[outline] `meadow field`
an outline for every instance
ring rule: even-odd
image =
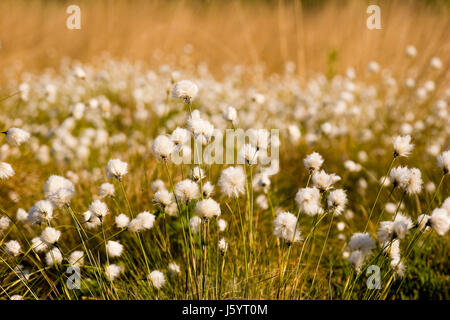
[[[147,299],[324,299],[366,300],[450,299],[450,244],[448,232],[450,224],[450,1],[186,1],[77,1],[81,15],[81,29],[69,30],[66,25],[68,1],[4,1],[0,3],[0,300]],[[368,5],[379,5],[382,29],[369,30],[366,25]]]

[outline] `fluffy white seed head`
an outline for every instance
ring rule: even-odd
[[[82,214],[83,216],[83,222],[87,229],[94,229],[99,226],[101,225],[101,221],[99,217],[94,213],[89,210]]]
[[[22,222],[26,222],[28,219],[28,212],[23,209],[24,208],[19,208],[16,213],[16,217],[18,221]]]
[[[11,165],[5,162],[0,162],[0,180],[8,179],[9,178],[13,176],[14,176],[15,172],[11,166]]]
[[[122,254],[123,250],[123,245],[119,243],[121,242],[110,240],[106,242],[106,249],[109,257],[115,258],[113,257],[118,257]]]
[[[193,181],[189,179],[185,179],[177,183],[174,188],[174,192],[176,197],[179,201],[187,203],[188,202],[194,199],[198,199],[200,195],[199,190],[199,186]]]
[[[84,252],[79,250],[76,250],[71,253],[68,260],[70,265],[78,267],[84,264]]]
[[[202,189],[204,198],[205,197],[211,197],[213,195],[214,191],[214,186],[211,182],[207,181],[207,182],[203,184]]]
[[[357,233],[353,234],[349,242],[348,243],[348,247],[351,251],[355,251],[357,250],[361,251],[364,255],[368,255],[375,247],[375,240],[367,233]]]
[[[45,197],[53,203],[57,207],[61,207],[65,205],[68,205],[75,192],[75,187],[71,181],[61,176],[53,175],[47,179],[44,185],[44,191]]]
[[[238,154],[238,157],[239,163],[254,164],[256,164],[258,160],[258,156],[259,152],[258,152],[257,148],[250,144],[245,144],[241,149]]]
[[[115,188],[113,184],[109,183],[104,183],[100,186],[99,191],[100,198],[111,197],[113,197],[115,193]]]
[[[288,212],[282,212],[278,214],[273,223],[274,227],[274,235],[279,238],[283,240],[288,244],[295,242],[301,241],[301,235],[300,231],[297,227],[297,218],[292,214]]]
[[[216,217],[220,216],[221,212],[220,205],[214,200],[210,198],[206,199],[204,199],[197,202],[195,210],[197,215],[205,220],[209,220]]]
[[[36,237],[31,240],[31,246],[34,251],[38,253],[46,252],[49,248],[49,247],[46,243],[42,241],[40,237]]]
[[[317,171],[313,173],[312,178],[313,185],[318,188],[321,192],[323,192],[332,188],[334,183],[335,183],[341,180],[342,179],[338,176],[332,173],[333,174],[328,174],[323,170],[319,171]]]
[[[175,145],[174,143],[168,136],[164,135],[159,135],[153,142],[152,147],[152,151],[155,156],[158,160],[165,160],[163,161],[169,160],[172,154],[175,149]]]
[[[45,261],[48,266],[58,265],[62,263],[63,259],[63,257],[59,249],[55,247],[46,253],[45,257]]]
[[[152,228],[154,224],[155,219],[154,215],[146,211],[145,211],[141,213],[140,213],[132,220],[131,221],[128,226],[128,230],[132,231],[133,232],[138,232],[148,230]]]
[[[102,218],[106,216],[109,212],[107,205],[103,202],[99,200],[94,200],[89,207],[89,211],[95,214],[97,217]]]
[[[177,99],[181,99],[185,101],[187,103],[191,103],[191,102],[196,96],[198,92],[198,88],[196,84],[191,81],[187,80],[182,80],[178,82],[177,82],[173,88],[172,91],[172,97]]]
[[[36,224],[40,224],[46,220],[49,221],[54,218],[53,217],[53,213],[54,207],[51,201],[45,200],[41,200],[37,202],[30,209],[28,212],[27,216],[28,222],[32,225]]]
[[[174,262],[171,262],[168,266],[169,271],[171,274],[176,275],[180,274],[180,268],[178,264]]]
[[[21,250],[21,246],[19,242],[15,240],[10,240],[4,244],[4,247],[7,253],[13,256],[17,256],[22,252]]]
[[[122,213],[117,216],[116,215],[115,221],[115,225],[116,223],[117,228],[127,228],[130,222],[130,218],[125,214]]]
[[[124,175],[128,173],[128,163],[124,162],[119,159],[112,159],[108,161],[106,168],[106,172],[107,178],[114,178],[120,181],[121,181]]]
[[[223,112],[223,116],[225,120],[230,122],[234,124],[237,122],[237,112],[235,108],[231,106],[229,106],[225,108]]]
[[[394,157],[402,156],[403,157],[407,157],[411,152],[414,146],[411,142],[411,138],[408,134],[407,136],[397,136],[394,140],[393,144],[394,152]]]
[[[217,225],[220,232],[223,232],[226,228],[227,224],[225,220],[223,219],[218,219],[217,221]]]
[[[196,233],[200,231],[201,223],[202,223],[202,219],[198,216],[193,216],[195,217],[190,218],[189,222],[190,228],[193,233]]]
[[[240,167],[229,167],[223,170],[221,173],[218,183],[221,190],[226,196],[231,197],[238,197],[243,194],[244,194],[245,190],[245,177],[244,170]]]
[[[300,188],[296,195],[295,200],[299,206],[300,212],[304,213],[311,216],[319,214],[323,212],[320,203],[320,190],[314,187],[313,188],[307,187],[309,188]]]
[[[221,238],[218,243],[218,247],[221,254],[224,255],[226,253],[228,246],[228,244],[226,240],[224,239],[226,238]]]
[[[148,277],[152,284],[155,288],[159,289],[165,284],[165,280],[166,281],[163,273],[157,270],[150,272],[149,277]]]
[[[195,182],[199,182],[199,181],[204,179],[206,176],[204,172],[204,170],[197,166],[192,169],[191,168],[190,175],[190,179],[191,179]]]
[[[446,234],[449,228],[450,224],[450,216],[446,210],[442,208],[437,208],[435,209],[434,209],[429,219],[429,223],[431,228],[438,234],[442,236]]]
[[[163,190],[157,191],[154,196],[153,201],[159,205],[163,208],[164,208],[171,205],[173,203],[174,199],[173,193],[170,192],[164,189]]]
[[[187,130],[183,128],[177,127],[172,133],[170,137],[170,138],[176,146],[177,145],[182,145],[189,141],[190,137],[190,132]]]
[[[18,128],[11,128],[6,131],[2,133],[4,133],[9,144],[13,145],[14,146],[19,146],[30,138],[30,134],[26,131],[22,129]]]
[[[305,159],[303,161],[304,165],[309,172],[311,173],[320,169],[324,161],[322,157],[319,153],[315,152],[305,157]]]
[[[40,237],[42,241],[49,245],[52,245],[56,243],[59,239],[61,235],[61,232],[51,227],[46,227],[42,232]]]
[[[112,281],[120,275],[124,270],[124,268],[115,264],[110,264],[105,267],[105,274],[107,278],[111,281]]]
[[[341,189],[336,189],[338,190],[331,191],[328,196],[327,201],[328,208],[336,215],[340,214],[344,211],[346,203],[347,203],[347,196],[345,190]]]
[[[438,165],[442,170],[443,170],[444,174],[448,174],[450,171],[450,150],[447,150],[437,157]]]
[[[8,229],[8,228],[10,224],[10,219],[7,217],[0,217],[0,233],[3,232]]]

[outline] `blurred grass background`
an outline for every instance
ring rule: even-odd
[[[317,71],[328,72],[330,60],[335,60],[333,68],[339,72],[352,65],[358,70],[365,67],[370,60],[377,60],[382,66],[389,63],[395,71],[402,71],[405,47],[409,44],[415,45],[420,54],[416,61],[418,69],[434,55],[440,56],[445,66],[450,57],[450,1],[418,1],[414,0],[392,1],[323,1],[301,0],[245,1],[192,1],[142,0],[128,1],[112,0],[87,1],[1,0],[0,5],[0,70],[25,70],[29,71],[58,66],[62,57],[68,57],[85,62],[108,51],[115,58],[139,59],[156,65],[166,63],[188,64],[205,61],[215,73],[220,74],[222,65],[227,62],[235,64],[264,64],[268,72],[283,70],[286,61],[297,62],[299,75],[307,76],[309,72]],[[75,3],[81,7],[81,30],[67,30],[66,25],[66,7]],[[371,4],[378,4],[381,9],[382,30],[370,30],[366,29],[367,7]],[[186,48],[186,44],[191,44],[193,51],[189,60],[179,58]]]

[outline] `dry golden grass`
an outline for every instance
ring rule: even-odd
[[[189,1],[77,1],[81,8],[82,30],[68,30],[65,25],[68,15],[65,11],[70,2],[5,0],[0,3],[0,38],[2,45],[0,52],[0,69],[16,65],[28,70],[58,66],[62,57],[66,56],[83,61],[88,61],[106,51],[115,57],[151,61],[156,64],[162,61],[183,64],[191,62],[205,61],[218,71],[224,62],[247,64],[265,63],[268,71],[281,71],[286,60],[296,61],[299,66],[298,70],[301,75],[315,71],[327,71],[329,62],[328,55],[332,49],[338,52],[338,62],[335,67],[338,72],[351,65],[359,69],[364,68],[372,58],[383,65],[388,64],[402,72],[404,49],[408,44],[414,44],[420,53],[416,68],[428,62],[432,55],[441,56],[445,66],[450,57],[450,19],[448,6],[426,6],[415,1],[378,1],[381,8],[382,30],[367,30],[366,24],[367,1],[329,2],[322,6],[302,8],[301,1],[274,1],[270,2],[242,1],[211,2]],[[194,46],[193,61],[175,61],[188,42]]]

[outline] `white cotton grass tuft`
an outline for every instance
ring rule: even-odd
[[[106,244],[106,250],[108,254],[108,256],[113,258],[118,257],[122,254],[123,250],[123,245],[118,241],[109,240]]]
[[[51,227],[46,227],[42,232],[40,238],[42,241],[48,245],[53,245],[58,242],[59,239],[61,235],[61,231],[55,229]]]
[[[311,173],[320,170],[321,167],[324,161],[322,157],[319,153],[315,152],[314,152],[303,159],[303,163],[307,170]]]
[[[174,192],[175,196],[178,200],[182,202],[187,203],[192,200],[199,198],[200,196],[199,186],[193,181],[189,179],[185,179],[177,183],[174,188]]]
[[[415,168],[410,169],[406,167],[398,166],[400,167],[393,168],[390,173],[389,177],[394,187],[399,187],[401,188],[410,195],[416,194],[421,192],[423,185],[423,181],[421,177],[421,173],[419,169]]]
[[[172,133],[170,137],[170,138],[175,145],[183,145],[188,142],[191,136],[189,131],[183,128],[177,127]]]
[[[161,271],[155,270],[149,274],[148,278],[151,282],[153,286],[159,290],[164,285],[166,280],[165,279],[164,275]]]
[[[119,276],[124,270],[123,266],[119,266],[115,264],[110,264],[105,267],[105,274],[107,278],[111,281],[112,281]]]
[[[177,263],[173,262],[172,262],[168,264],[168,269],[170,273],[170,274],[175,275],[179,275],[181,271],[179,265]]]
[[[238,197],[245,193],[245,174],[243,168],[239,166],[237,167],[228,167],[222,171],[219,179],[218,184],[222,192],[228,197]]]
[[[68,260],[69,264],[75,267],[79,267],[84,264],[84,252],[79,250],[76,250],[71,253]]]
[[[199,181],[204,179],[206,176],[203,169],[202,169],[198,166],[195,167],[191,169],[189,177],[195,182],[199,182]]]
[[[6,131],[1,133],[5,134],[7,142],[12,145],[15,146],[19,146],[30,138],[30,133],[22,129],[18,128],[11,128]]]
[[[250,144],[245,144],[240,150],[238,153],[238,163],[245,163],[250,165],[252,164],[256,164],[258,161],[258,156],[259,152],[257,148],[254,146]]]
[[[227,222],[223,219],[218,219],[217,221],[217,225],[220,232],[221,232],[225,231],[227,224]]]
[[[10,298],[10,300],[23,300],[23,296],[21,295],[12,295]]]
[[[198,88],[196,84],[193,82],[189,80],[182,80],[178,82],[177,82],[173,88],[171,93],[173,98],[180,99],[184,100],[185,103],[190,104],[191,102],[196,96],[198,92]]]
[[[319,189],[322,192],[326,191],[332,188],[334,183],[335,183],[341,180],[341,177],[338,176],[333,173],[329,174],[328,174],[323,170],[319,171],[317,171],[312,174],[312,179],[313,185]]]
[[[437,157],[438,165],[443,171],[444,175],[449,173],[450,171],[450,150],[447,150]]]
[[[82,214],[83,218],[83,223],[87,229],[94,229],[101,225],[101,221],[99,217],[94,213],[89,210],[87,211],[86,211]]]
[[[430,216],[419,216],[418,222],[421,222],[422,228],[425,224],[425,226],[430,226],[437,234],[442,236],[446,234],[450,226],[450,216],[447,210],[443,208],[435,208]]]
[[[155,192],[166,189],[165,185],[163,181],[159,179],[158,179],[154,181],[153,181],[151,185],[152,190]]]
[[[394,158],[401,156],[402,157],[407,157],[411,152],[414,146],[411,142],[411,136],[407,135],[405,136],[399,136],[395,137],[393,142],[394,154]]]
[[[375,247],[376,246],[375,241],[368,233],[357,233],[353,234],[350,240],[347,245],[350,250],[353,251],[359,250],[360,251],[366,255],[368,255]]]
[[[417,53],[417,49],[412,45],[408,45],[405,50],[406,55],[411,58],[416,57]]]
[[[126,214],[122,213],[115,217],[115,224],[117,228],[127,228],[130,222],[130,219]]]
[[[0,180],[4,180],[14,176],[15,172],[13,169],[11,165],[5,162],[0,162]]]
[[[306,188],[300,188],[295,197],[295,200],[297,203],[301,212],[306,214],[312,216],[322,213],[323,211],[320,204],[320,193],[319,189],[315,188],[308,187]]]
[[[168,136],[164,135],[160,135],[153,141],[152,146],[152,151],[155,156],[158,160],[162,160],[165,161],[170,160],[170,158],[172,154],[175,149],[175,144]]]
[[[106,216],[109,212],[107,205],[103,202],[99,200],[94,200],[89,207],[89,211],[91,212],[101,219]]]
[[[341,189],[337,189],[330,192],[327,198],[327,201],[328,209],[336,215],[337,215],[341,214],[344,210],[348,200],[347,201],[347,196],[345,190]]]
[[[99,194],[101,199],[102,199],[106,197],[113,197],[115,193],[115,188],[113,184],[109,183],[104,183],[100,186],[99,190]]]
[[[9,228],[10,223],[10,219],[7,217],[0,217],[0,233],[3,232]]]
[[[189,223],[190,228],[193,233],[196,233],[200,231],[201,223],[202,223],[202,219],[198,216],[192,216],[194,217],[190,218]]]
[[[33,205],[28,212],[27,217],[28,221],[31,225],[40,224],[45,221],[49,221],[53,219],[53,213],[54,207],[51,201],[45,200],[40,200]]]
[[[157,204],[161,206],[163,208],[165,208],[169,206],[173,203],[174,199],[173,193],[170,192],[164,189],[159,191],[158,191],[154,194],[153,201]]]
[[[237,112],[235,108],[231,106],[227,106],[223,111],[223,118],[233,124],[233,125],[237,123]]]
[[[54,206],[59,207],[63,207],[64,205],[68,205],[75,192],[75,187],[71,181],[61,176],[53,175],[47,179],[44,185],[44,193],[46,198],[52,202]]]
[[[106,166],[106,172],[107,178],[114,178],[120,181],[122,180],[123,176],[127,174],[128,172],[128,163],[124,162],[119,159],[113,159],[109,160]]]
[[[205,220],[208,220],[219,217],[221,213],[220,205],[214,200],[210,198],[206,199],[204,199],[197,202],[195,209],[197,215]]]
[[[301,233],[297,225],[297,219],[292,213],[288,212],[280,212],[276,217],[273,222],[274,228],[274,235],[279,238],[285,241],[289,245],[294,242],[297,242],[303,239],[301,237]]]
[[[19,255],[22,252],[20,243],[18,241],[14,240],[10,240],[4,244],[4,248],[9,255],[14,256],[14,257]]]
[[[46,253],[45,257],[45,261],[48,266],[58,265],[62,263],[63,259],[63,257],[61,252],[56,246]]]
[[[228,244],[225,238],[221,238],[218,242],[218,247],[221,254],[222,255],[224,255],[226,252],[228,248]]]
[[[146,211],[145,211],[141,213],[140,213],[133,219],[131,221],[128,226],[128,230],[132,232],[138,232],[148,230],[152,228],[154,224],[155,220],[155,215],[152,214]]]
[[[27,222],[28,218],[28,212],[26,211],[22,208],[18,208],[16,213],[16,217],[18,221],[23,222],[21,223]]]
[[[214,185],[209,181],[205,182],[202,187],[203,196],[206,197],[211,197],[213,195],[214,191]]]
[[[36,237],[31,240],[31,249],[38,253],[42,253],[48,251],[49,247],[46,243],[42,241],[40,237]]]

